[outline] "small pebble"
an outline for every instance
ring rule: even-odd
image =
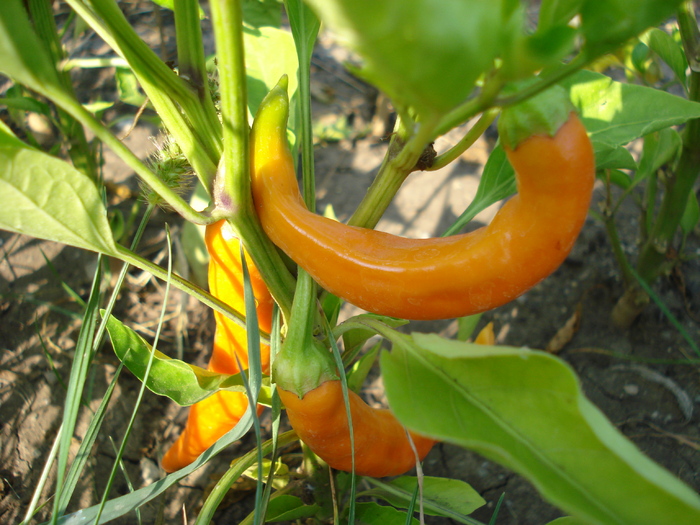
[[[638,394],[639,393],[639,389],[638,385],[632,384],[628,384],[623,387],[624,392],[629,395],[634,396]]]

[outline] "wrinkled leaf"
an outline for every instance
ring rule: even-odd
[[[0,228],[89,250],[114,255],[116,250],[103,201],[94,182],[68,163],[27,146],[13,135],[7,126],[0,122]]]
[[[411,430],[471,449],[523,475],[533,483],[544,497],[575,517],[595,523],[632,523],[639,525],[664,523],[693,524],[700,522],[700,497],[678,479],[645,456],[610,423],[594,405],[583,396],[577,377],[567,364],[551,355],[523,348],[476,345],[443,339],[434,334],[413,334],[412,338],[396,337],[392,351],[382,354],[382,371],[389,402],[395,414]]]
[[[457,519],[467,516],[486,503],[484,499],[466,482],[454,479],[425,476],[423,480],[423,505],[426,515],[447,517]],[[413,497],[417,481],[416,477],[410,476],[404,476],[387,483],[376,480],[370,482],[378,487],[364,492],[361,496],[370,496],[382,499],[393,506],[398,508],[407,509]]]
[[[579,109],[580,114],[592,140],[613,145],[624,145],[635,139],[672,126],[682,124],[688,120],[700,117],[700,104],[656,89],[613,81],[607,76],[589,71],[580,71],[565,80],[562,84],[569,89],[572,101]]]
[[[242,392],[246,391],[240,375],[219,374],[169,357],[156,349],[146,386],[155,394],[165,396],[182,406],[189,406],[222,389]],[[139,335],[112,316],[107,320],[107,328],[116,355],[134,375],[143,381],[152,347]],[[260,404],[270,404],[269,389],[262,389]]]

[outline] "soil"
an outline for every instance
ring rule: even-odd
[[[558,353],[580,376],[585,394],[643,451],[695,489],[700,491],[700,435],[697,410],[700,394],[697,367],[653,360],[681,361],[693,357],[685,340],[655,303],[646,308],[629,330],[614,328],[609,314],[624,290],[603,225],[590,217],[571,255],[554,274],[518,300],[484,315],[479,326],[493,320],[499,344],[545,348],[574,315],[578,315],[577,329],[564,338]],[[0,523],[19,523],[38,483],[61,420],[65,390],[80,325],[81,305],[65,290],[67,286],[85,301],[96,265],[95,254],[49,242],[0,231],[0,294]],[[314,118],[325,128],[315,152],[320,211],[330,204],[340,220],[347,219],[373,178],[387,146],[386,135],[391,123],[384,117],[384,103],[376,91],[348,73],[341,64],[350,57],[325,33],[313,57]],[[381,230],[413,237],[436,236],[446,229],[473,198],[484,162],[495,142],[491,131],[457,162],[438,172],[413,173],[379,224]],[[505,495],[496,524],[540,525],[563,514],[543,500],[525,479],[477,455],[452,445],[440,444],[426,458],[424,470],[427,475],[461,479],[472,485],[489,502],[472,517],[487,523],[501,495]],[[133,487],[138,488],[159,479],[158,458],[180,432],[187,412],[165,398],[146,393],[124,456],[124,466]],[[104,425],[69,508],[69,512],[98,503],[115,456],[115,443],[120,443],[141,383],[126,370],[120,377]],[[213,316],[205,307],[177,291],[170,292],[160,350],[200,365],[206,363],[213,334]],[[181,523],[194,518],[206,493],[236,455],[254,446],[250,435],[141,510],[144,523]],[[700,240],[697,233],[688,238],[686,258],[672,278],[661,278],[654,287],[668,309],[697,342],[700,329]],[[140,271],[132,269],[117,304],[116,316],[151,340],[164,298],[164,285]],[[137,180],[111,153],[105,152],[104,179],[110,183],[110,209],[128,213],[134,202]],[[96,355],[84,400],[95,411],[119,363],[107,343]],[[161,13],[165,46],[161,47],[156,18],[145,3],[128,3],[129,13],[151,45],[173,53],[172,20],[167,12]],[[162,225],[168,223],[176,237],[183,223],[176,215],[159,211],[149,225],[140,252],[164,265],[166,251]],[[216,523],[238,523],[252,507],[250,484],[242,483],[221,506]],[[635,255],[640,210],[628,198],[616,221],[627,253]],[[113,99],[117,96],[108,74],[93,71],[76,76],[81,96]],[[142,120],[124,142],[141,156],[147,156],[158,129]],[[409,330],[455,334],[454,321],[410,323]],[[90,410],[83,409],[74,441],[76,451],[89,422]],[[118,104],[105,119],[134,116],[134,108]],[[112,497],[129,491],[124,475],[118,474],[111,492]],[[97,40],[86,43],[83,53],[96,55],[109,53]],[[54,467],[40,501],[49,501],[55,479]],[[489,222],[495,206],[476,217],[475,226]],[[460,137],[457,132],[434,145],[440,151]],[[597,188],[594,209],[603,197],[602,188]],[[118,261],[107,261],[107,267],[116,274]],[[127,515],[117,523],[134,523],[136,518]],[[351,316],[357,309],[347,306],[342,315]],[[42,509],[37,517],[40,522],[50,515]],[[128,120],[116,132],[126,132]],[[449,523],[435,518],[429,523]]]

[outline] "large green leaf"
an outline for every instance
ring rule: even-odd
[[[240,375],[219,374],[169,357],[155,349],[153,361],[146,385],[153,393],[165,396],[183,406],[192,405],[221,389],[244,392],[246,391]],[[111,315],[107,322],[107,328],[116,355],[134,375],[143,382],[152,348],[142,337]],[[269,387],[261,390],[260,403],[270,405]]]
[[[381,360],[384,382],[391,407],[401,421],[414,431],[469,448],[525,476],[536,486],[543,496],[572,515],[590,523],[652,525],[671,522],[675,525],[700,523],[700,498],[687,486],[648,458],[620,433],[582,393],[577,377],[563,361],[547,353],[521,348],[476,345],[443,339],[434,334],[413,334],[412,338],[396,336],[391,353],[385,352]]]
[[[613,145],[622,145],[653,132],[676,125],[682,124],[688,120],[700,117],[700,103],[687,100],[663,91],[643,86],[617,82],[604,75],[588,71],[582,71],[564,80],[561,84],[569,89],[572,101],[578,108],[592,140]]]
[[[5,125],[0,122],[0,228],[111,255],[116,254],[116,249],[101,196],[92,180],[66,162],[29,147],[15,137]]]
[[[585,0],[581,8],[581,27],[586,39],[586,48],[592,57],[614,50],[623,44],[630,38],[641,33],[648,28],[657,25],[673,14],[682,0],[608,0],[604,2],[597,0]]]
[[[444,0],[440,2],[429,0],[387,0],[380,2],[373,0],[307,0],[321,20],[364,59],[362,74],[383,90],[400,106],[412,106],[420,113],[442,113],[464,101],[472,91],[479,76],[492,67],[494,58],[499,54],[502,43],[502,12],[505,8],[500,0]]]

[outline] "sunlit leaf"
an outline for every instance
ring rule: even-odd
[[[637,525],[668,523],[691,525],[700,522],[700,497],[674,476],[644,455],[608,421],[596,407],[583,396],[578,379],[568,365],[554,356],[524,348],[476,345],[444,339],[434,334],[413,334],[412,338],[396,338],[392,351],[382,354],[381,364],[384,381],[391,409],[407,427],[419,433],[468,448],[525,476],[544,497],[573,516],[594,523],[633,523]]]
[[[66,162],[29,147],[15,137],[5,125],[0,122],[0,228],[89,250],[112,255],[116,253],[116,249],[107,217],[106,209],[94,181]]]
[[[499,54],[502,41],[502,2],[495,0],[444,0],[438,3],[428,0],[391,0],[379,2],[372,0],[307,0],[323,22],[363,58],[362,75],[386,92],[398,106],[413,106],[420,113],[441,113],[464,101],[472,91],[479,76],[492,67],[494,58]]]
[[[220,389],[246,392],[240,375],[219,374],[169,357],[156,350],[146,386],[156,394],[165,396],[183,406],[189,406],[207,397]],[[134,375],[143,381],[152,348],[141,336],[112,316],[107,320],[107,328],[116,355]],[[262,389],[260,402],[262,404],[270,404],[269,389]]]
[[[682,124],[688,120],[700,117],[700,103],[688,100],[663,91],[643,86],[617,82],[604,75],[588,71],[581,71],[561,83],[569,89],[572,101],[577,107],[592,140],[613,145],[624,145],[635,139],[672,126]]]

